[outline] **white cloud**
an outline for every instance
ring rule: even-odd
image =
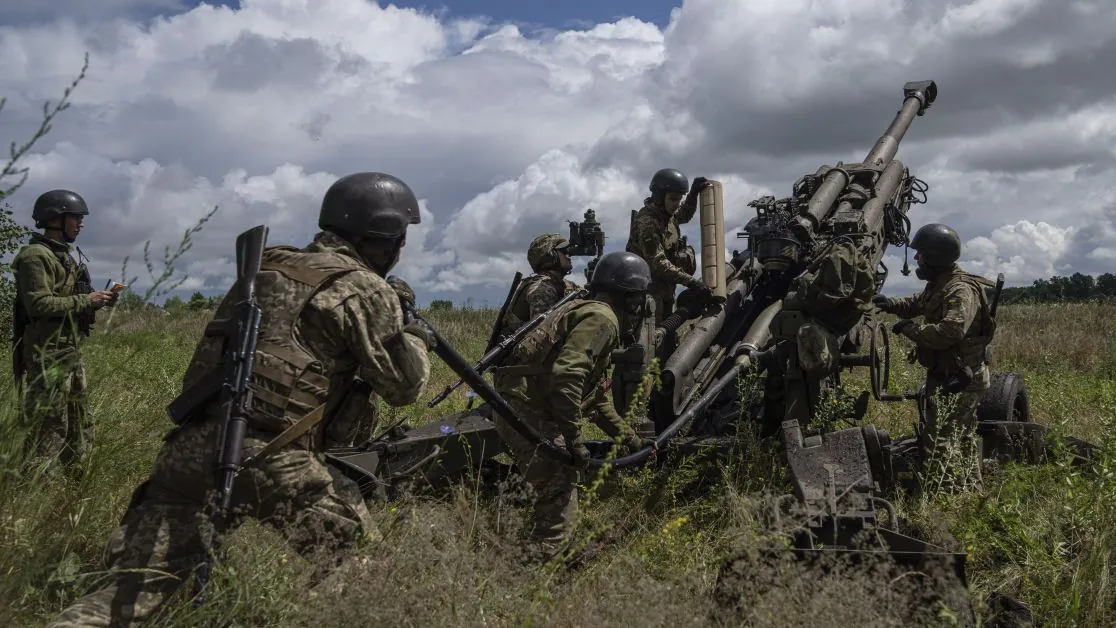
[[[513,271],[526,271],[525,248],[536,233],[567,230],[588,206],[596,210],[614,251],[626,243],[629,212],[641,204],[651,173],[664,166],[725,183],[726,223],[734,232],[752,216],[746,202],[762,194],[787,195],[794,180],[824,164],[859,161],[896,112],[903,82],[931,78],[939,83],[939,102],[910,128],[897,156],[931,187],[929,204],[916,206],[912,226],[944,220],[961,232],[970,269],[1024,283],[1045,274],[1102,271],[1116,250],[1111,183],[1116,165],[1116,88],[1109,78],[1116,59],[1116,5],[1106,0],[985,0],[900,3],[889,0],[850,0],[846,2],[687,0],[664,31],[635,17],[564,32],[541,32],[354,0],[245,0],[239,9],[205,6],[143,23],[123,18],[135,10],[162,11],[173,3],[120,1],[104,17],[0,26],[0,92],[10,99],[0,118],[0,141],[26,137],[45,98],[56,98],[90,50],[91,73],[29,161],[31,180],[11,202],[22,212],[42,189],[71,186],[89,199],[95,213],[80,241],[99,272],[115,275],[124,254],[136,257],[146,239],[160,252],[214,205],[222,207],[185,257],[187,268],[206,290],[228,285],[234,233],[266,221],[275,241],[303,243],[314,233],[321,193],[336,177],[363,169],[391,172],[409,182],[423,201],[423,222],[410,236],[398,271],[423,297],[499,299]],[[902,250],[884,258],[893,272],[888,291],[918,287],[900,274]],[[683,230],[697,244],[697,220]],[[730,232],[728,249],[740,247]]]

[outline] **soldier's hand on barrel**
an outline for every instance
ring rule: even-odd
[[[700,191],[712,185],[705,177],[696,177],[693,181],[691,186],[690,193],[691,195],[700,193]]]

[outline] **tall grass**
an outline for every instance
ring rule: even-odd
[[[738,450],[711,466],[695,458],[675,467],[611,474],[586,493],[576,534],[595,554],[579,570],[521,565],[517,541],[527,515],[525,499],[511,485],[488,491],[468,477],[445,494],[405,496],[395,502],[371,504],[380,534],[323,583],[307,591],[308,565],[262,526],[248,524],[230,536],[205,606],[170,606],[160,625],[196,625],[205,618],[220,618],[225,625],[556,625],[741,625],[778,626],[860,624],[879,626],[949,625],[951,614],[945,607],[918,607],[919,587],[884,570],[872,568],[820,571],[786,561],[763,514],[765,494],[787,492],[778,448],[743,429]],[[1096,468],[1083,470],[1059,463],[1038,467],[1010,466],[985,477],[983,494],[931,495],[901,507],[914,526],[956,542],[970,554],[970,579],[977,602],[994,589],[1022,599],[1045,626],[1098,626],[1116,623],[1116,598],[1111,581],[1116,515],[1114,424],[1116,420],[1116,307],[1111,305],[1005,306],[994,350],[998,368],[1025,376],[1036,420],[1105,444]],[[97,442],[71,474],[40,470],[20,474],[14,390],[0,384],[0,458],[0,624],[15,626],[45,624],[96,579],[105,540],[122,515],[133,488],[143,481],[170,425],[163,409],[178,391],[180,379],[209,313],[116,312],[111,329],[96,331],[85,348]],[[466,358],[480,357],[494,311],[432,311],[427,316]],[[382,405],[381,426],[403,420],[416,424],[432,418],[424,402],[457,377],[434,357],[431,384],[419,403],[398,410]],[[907,404],[873,405],[866,420],[903,435],[910,432],[917,415]],[[901,359],[906,345],[895,341],[892,370],[895,387],[915,388],[920,373]],[[726,556],[735,556],[738,576],[732,591],[717,590],[717,575]],[[466,397],[458,391],[437,409],[439,416],[465,407]],[[0,382],[10,382],[9,367],[0,360]],[[866,385],[864,375],[852,375],[845,385]]]

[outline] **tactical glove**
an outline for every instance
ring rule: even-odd
[[[696,177],[693,181],[690,190],[689,195],[694,196],[700,193],[700,191],[709,185],[708,180],[704,177]]]
[[[891,309],[890,303],[890,299],[884,295],[878,294],[872,298],[872,302],[875,307],[884,312],[890,313]]]
[[[694,291],[699,298],[711,298],[712,294],[712,290],[698,277],[693,277],[684,284],[690,289]]]
[[[894,324],[891,330],[895,334],[900,335],[907,329],[914,325],[914,321],[907,319],[903,319]]]
[[[565,436],[567,450],[570,454],[572,459],[572,464],[579,469],[587,467],[590,456],[588,449],[581,440],[580,435],[575,432]]]
[[[387,283],[395,291],[400,302],[402,310],[415,309],[416,303],[416,295],[409,285],[402,279],[393,275],[386,278]]]

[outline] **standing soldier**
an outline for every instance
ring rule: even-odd
[[[589,299],[575,299],[560,307],[516,346],[503,366],[494,369],[494,385],[519,417],[557,445],[567,448],[579,466],[587,463],[589,454],[581,439],[578,421],[584,412],[624,450],[630,452],[652,445],[653,441],[639,438],[617,413],[603,385],[612,352],[619,343],[620,329],[633,326],[631,322],[645,316],[646,293],[652,279],[647,264],[633,253],[614,252],[600,258],[589,284]],[[536,493],[532,527],[528,539],[539,556],[553,556],[567,539],[577,511],[578,470],[552,460],[495,414],[496,429],[512,452],[521,471]]]
[[[696,271],[696,255],[692,247],[686,245],[681,237],[679,224],[688,223],[696,213],[700,191],[711,184],[703,177],[697,177],[689,187],[686,176],[677,169],[662,169],[655,173],[649,187],[651,196],[644,200],[644,205],[633,218],[626,250],[643,258],[650,268],[652,280],[649,292],[654,302],[654,321],[657,326],[673,312],[675,289],[679,284],[703,294],[707,298],[712,296],[711,291],[700,278],[692,276]],[[673,348],[673,334],[662,342],[664,354],[669,354]]]
[[[527,258],[533,274],[522,281],[509,304],[499,332],[498,337],[505,337],[515,332],[519,327],[547,310],[565,296],[577,291],[580,287],[565,278],[572,270],[572,261],[567,252],[570,242],[558,234],[548,233],[537,236],[530,244],[527,253]]]
[[[935,440],[943,444],[959,427],[965,448],[972,447],[978,405],[990,383],[988,348],[996,328],[985,287],[995,285],[985,278],[965,272],[956,263],[961,253],[961,241],[954,229],[942,224],[928,224],[917,231],[909,246],[916,250],[916,277],[928,282],[922,294],[896,299],[877,294],[872,301],[882,311],[899,315],[902,319],[893,326],[893,331],[915,341],[914,358],[927,370],[925,391],[927,402],[924,425],[920,426],[920,439],[925,455],[940,447],[930,447]],[[973,464],[976,482],[980,484],[980,444],[965,457]],[[943,425],[938,425],[938,403],[943,403],[948,411]],[[923,316],[922,325],[909,319]]]
[[[92,422],[87,409],[85,372],[79,345],[90,333],[96,310],[116,302],[116,292],[92,291],[88,268],[71,257],[70,249],[81,230],[88,208],[83,198],[72,191],[59,189],[41,194],[34,204],[32,218],[43,233],[32,234],[29,243],[19,251],[12,263],[16,291],[13,316],[13,372],[18,386],[26,383],[23,407],[25,427],[34,434],[26,441],[25,452],[58,458],[66,467],[81,456],[92,437]],[[85,259],[78,248],[79,258]]]
[[[371,391],[396,407],[414,402],[429,378],[428,351],[435,341],[428,329],[415,322],[404,324],[401,302],[412,302],[415,296],[403,281],[383,279],[400,257],[408,225],[420,223],[418,199],[403,181],[382,173],[357,173],[337,180],[325,194],[320,211],[319,232],[308,247],[275,246],[265,249],[255,287],[261,320],[251,380],[252,404],[242,451],[245,462],[236,479],[231,510],[238,518],[216,533],[230,532],[248,515],[279,531],[303,556],[320,549],[330,553],[349,547],[375,529],[357,486],[320,461],[325,436],[318,420],[357,423],[348,414],[364,412]],[[206,533],[201,521],[208,495],[215,487],[216,444],[221,415],[220,400],[195,389],[211,371],[222,368],[223,337],[206,336],[200,343],[184,377],[183,392],[168,410],[178,425],[169,433],[148,480],[137,489],[119,527],[109,540],[105,558],[115,577],[105,588],[79,599],[63,613],[56,626],[129,626],[149,619],[206,558]],[[232,316],[235,299],[226,296],[215,315],[218,320]],[[335,564],[336,560],[318,562],[317,578]]]

